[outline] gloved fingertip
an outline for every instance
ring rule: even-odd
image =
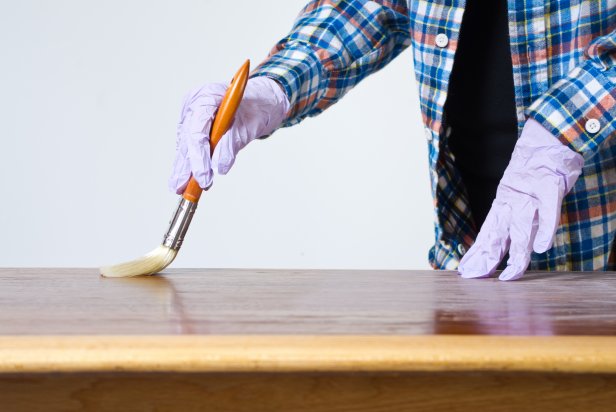
[[[516,266],[510,265],[503,271],[499,277],[499,280],[504,281],[511,281],[519,279],[524,275],[525,270],[520,268]]]
[[[219,163],[218,164],[218,174],[222,175],[226,175],[230,170],[234,163],[234,158],[229,158],[231,159],[224,159],[226,160]]]
[[[215,148],[211,159],[212,163],[212,167],[217,174],[222,175],[226,175],[232,167],[235,161],[236,151],[233,146],[234,137],[232,131],[228,131],[221,139]]]
[[[553,241],[546,241],[543,239],[536,239],[533,245],[533,251],[537,253],[543,253],[550,249],[552,246]]]
[[[175,194],[182,194],[184,190],[186,185],[182,186],[177,186],[169,184],[169,191]]]
[[[213,178],[210,174],[210,176],[206,178],[200,182],[200,186],[203,190],[207,190],[212,186],[213,182]]]
[[[177,188],[174,181],[171,180],[173,179],[169,179],[167,186],[169,191],[173,193],[177,194]]]
[[[486,271],[469,270],[465,270],[460,273],[462,278],[467,279],[473,279],[486,278],[490,276],[490,273],[486,273]]]
[[[182,194],[186,187],[190,178],[190,173],[185,175],[174,175],[169,178],[168,183],[168,187],[170,191],[176,194]]]
[[[213,174],[210,168],[208,171],[199,171],[195,173],[192,174],[194,178],[202,189],[206,190],[212,185],[213,181]]]
[[[492,273],[485,267],[481,268],[469,266],[465,261],[463,265],[462,262],[458,267],[458,272],[461,277],[466,279],[481,278],[489,277]]]
[[[458,272],[462,278],[469,279],[490,277],[493,274],[498,263],[492,257],[480,252],[480,249],[475,244],[462,258],[458,267]]]

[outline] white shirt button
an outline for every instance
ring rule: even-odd
[[[435,41],[437,46],[441,48],[443,48],[447,46],[449,41],[447,34],[441,33],[437,35]]]
[[[586,131],[589,133],[594,134],[598,132],[601,128],[601,124],[599,120],[597,119],[591,118],[586,122],[585,127]]]
[[[458,244],[457,249],[460,255],[465,255],[466,253],[466,249],[462,243]]]
[[[432,136],[432,132],[430,128],[425,128],[425,137],[428,142],[430,142],[431,141],[433,137]]]

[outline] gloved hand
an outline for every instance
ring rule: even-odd
[[[211,159],[210,150],[209,134],[216,111],[220,104],[227,89],[228,84],[210,83],[190,93],[185,100],[178,126],[176,157],[169,183],[169,188],[178,194],[182,194],[192,174],[203,189],[207,189],[212,183],[214,170],[223,175],[227,173],[234,164],[238,152],[255,139],[269,135],[282,123],[289,109],[289,102],[285,93],[276,81],[266,77],[257,77],[249,79],[240,105],[236,113],[233,124],[226,134],[219,141]]]
[[[460,275],[465,278],[477,278],[486,277],[492,274],[508,250],[510,255],[506,268],[500,275],[499,280],[514,280],[522,277],[529,264],[532,251],[543,253],[552,247],[553,239],[559,223],[563,197],[570,191],[582,171],[583,157],[563,144],[535,120],[529,118],[517,142],[510,162],[498,187],[496,197],[474,244],[461,260],[458,270]]]

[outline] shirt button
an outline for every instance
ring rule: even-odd
[[[586,122],[585,127],[586,131],[591,134],[595,134],[595,133],[599,132],[600,128],[601,128],[601,124],[599,120],[592,118]]]
[[[466,251],[466,249],[462,243],[458,244],[457,249],[460,255],[465,255]]]
[[[447,46],[449,41],[447,34],[441,33],[436,36],[436,45],[441,48],[443,48]]]
[[[425,128],[425,137],[428,142],[430,142],[432,139],[432,132],[430,128]]]

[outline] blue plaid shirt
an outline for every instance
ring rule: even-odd
[[[328,0],[316,0],[308,3],[299,15],[290,33],[278,43],[252,76],[267,76],[279,82],[288,95],[292,108],[284,126],[295,124],[307,117],[317,115],[336,102],[364,78],[382,68],[408,46],[412,46],[416,79],[418,83],[422,115],[429,143],[429,160],[432,192],[435,202],[435,243],[428,254],[432,267],[440,269],[455,269],[462,255],[475,239],[478,229],[472,219],[466,194],[447,143],[447,127],[443,123],[443,112],[465,5],[465,0]],[[533,117],[565,144],[585,157],[585,164],[582,176],[563,202],[561,221],[552,250],[532,256],[531,268],[537,270],[604,270],[616,268],[611,253],[616,227],[616,142],[610,138],[614,133],[616,112],[616,0],[508,0],[509,27],[519,132],[528,117]]]

